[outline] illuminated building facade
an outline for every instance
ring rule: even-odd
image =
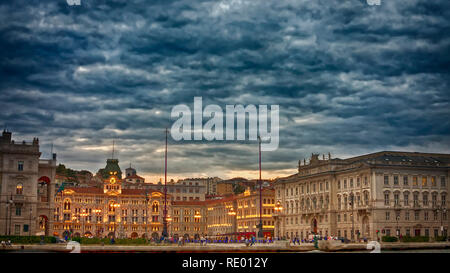
[[[259,190],[252,191],[248,188],[244,193],[236,195],[232,195],[226,198],[207,201],[208,223],[207,221],[208,235],[235,234],[252,234],[257,236],[258,232],[257,226],[260,220],[260,195]],[[263,232],[265,237],[273,237],[274,227],[274,221],[273,217],[275,201],[274,190],[267,188],[262,190],[262,206],[261,210],[262,214]]]
[[[207,234],[207,215],[206,210],[205,201],[172,201],[172,209],[171,220],[169,224],[168,229],[169,235],[176,238],[182,237],[192,239],[198,239]]]
[[[66,188],[57,194],[55,199],[53,231],[53,235],[63,237],[75,236],[98,237],[131,238],[160,238],[163,229],[164,203],[164,194],[159,191],[139,189],[122,189],[123,180],[118,175],[117,167],[111,166],[108,169],[110,174],[109,178],[104,180],[103,188],[91,187],[76,187]],[[168,218],[171,214],[171,196],[167,194],[167,204]],[[112,164],[111,160],[107,161]]]

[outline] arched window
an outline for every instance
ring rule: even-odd
[[[70,199],[66,199],[64,202],[64,210],[70,210],[70,206],[71,204]]]
[[[155,201],[154,203],[153,201],[152,208],[152,212],[156,213],[159,212],[159,203]]]
[[[23,193],[23,186],[20,182],[18,185],[17,183],[16,190],[16,194],[18,195],[22,195]]]

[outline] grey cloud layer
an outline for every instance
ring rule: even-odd
[[[117,139],[121,162],[132,162],[140,171],[154,177],[162,173],[162,156],[163,128],[171,125],[170,112],[172,106],[182,103],[192,106],[194,96],[202,96],[204,104],[280,104],[280,148],[275,152],[264,154],[264,168],[272,171],[294,169],[297,160],[316,152],[345,156],[387,149],[450,152],[449,94],[450,40],[450,3],[446,1],[382,1],[382,6],[368,6],[364,0],[338,1],[246,1],[242,0],[212,1],[129,1],[98,0],[82,1],[81,7],[69,7],[64,0],[52,1],[14,1],[0,4],[0,121],[14,131],[17,139],[39,136],[46,152],[52,140],[61,161],[74,167],[95,170],[103,165],[113,138]],[[200,143],[171,141],[171,172],[181,175],[198,174],[217,174],[226,177],[230,171],[252,170],[257,167],[256,143]]]

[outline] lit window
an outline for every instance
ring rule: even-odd
[[[23,193],[23,185],[21,184],[17,184],[16,189],[16,194],[18,195],[22,195]]]
[[[422,187],[426,187],[427,185],[427,177],[422,177]]]

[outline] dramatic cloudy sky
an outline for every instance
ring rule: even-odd
[[[296,170],[297,161],[316,153],[331,153],[333,157],[345,157],[383,150],[450,152],[449,68],[450,64],[450,0],[381,0],[381,6],[368,6],[365,0],[202,0],[81,0],[81,6],[69,6],[65,0],[16,0],[0,1],[0,125],[12,131],[14,140],[30,140],[35,136],[40,138],[43,157],[49,157],[52,141],[59,160],[71,168],[97,171],[111,154],[112,140],[116,140],[116,154],[123,170],[131,162],[148,181],[156,181],[164,174],[164,128],[173,125],[170,113],[174,105],[183,104],[193,107],[193,96],[202,96],[204,104],[217,104],[224,108],[226,104],[277,104],[280,108],[280,145],[277,151],[263,153],[264,178],[293,174]],[[256,142],[180,141],[169,140],[169,178],[208,176],[256,178],[258,157]]]

